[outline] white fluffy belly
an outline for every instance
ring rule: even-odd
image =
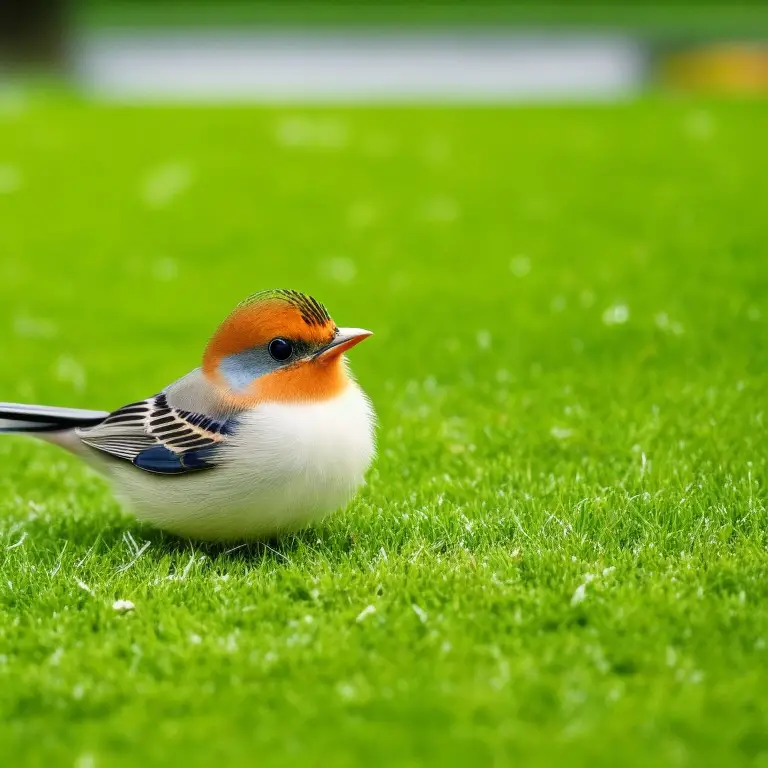
[[[364,476],[375,454],[375,418],[368,400],[356,384],[351,383],[341,395],[329,401],[301,405],[265,404],[240,417],[241,424],[226,446],[221,464],[211,469],[175,477],[153,475],[122,464],[112,464],[109,472],[119,496],[136,516],[167,530],[189,537],[223,540],[259,538],[300,527],[344,506],[364,482]]]

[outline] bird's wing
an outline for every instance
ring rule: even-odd
[[[202,414],[180,409],[169,404],[165,392],[151,398],[125,406],[111,413],[99,425],[75,430],[83,443],[115,458],[128,461],[144,471],[162,474],[179,474],[215,467],[218,452],[231,434],[235,423],[233,418],[213,418]]]

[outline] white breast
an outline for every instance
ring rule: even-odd
[[[375,454],[375,415],[369,402],[356,383],[350,383],[343,393],[332,400],[302,405],[265,404],[240,417],[240,426],[225,448],[226,453],[221,464],[214,469],[180,476],[158,476],[138,471],[133,467],[115,463],[111,473],[118,494],[137,516],[165,529],[187,536],[219,540],[257,538],[300,527],[344,506],[364,482],[364,476]]]

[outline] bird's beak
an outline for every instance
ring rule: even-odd
[[[325,346],[315,355],[315,359],[327,361],[337,357],[372,335],[372,332],[364,329],[354,328],[340,328],[330,343]]]

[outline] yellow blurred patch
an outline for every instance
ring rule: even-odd
[[[752,95],[760,95],[768,93],[768,47],[757,44],[717,44],[676,52],[665,57],[661,62],[660,81],[667,87],[681,91]]]

